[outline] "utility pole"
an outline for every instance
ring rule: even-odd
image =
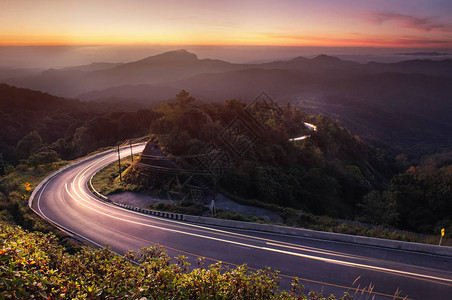
[[[132,143],[130,139],[129,142],[131,154],[131,158],[133,164],[133,156]]]
[[[119,145],[117,146],[118,160],[119,176],[121,183],[122,181],[121,169],[120,158],[120,150]]]

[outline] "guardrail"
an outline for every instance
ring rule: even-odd
[[[145,209],[132,206],[125,204],[112,201],[106,196],[102,194],[98,191],[95,188],[92,183],[92,180],[97,173],[96,171],[90,178],[88,182],[89,186],[88,186],[91,191],[99,198],[104,201],[108,202],[122,208],[142,213],[161,217],[173,219],[178,220],[185,220],[184,215],[182,214],[152,210]]]
[[[377,238],[352,235],[328,232],[319,231],[301,228],[292,227],[277,225],[238,221],[213,218],[198,216],[185,215],[184,220],[188,222],[225,227],[248,230],[267,232],[310,238],[315,239],[335,241],[347,243],[352,243],[377,247],[427,253],[447,256],[452,257],[452,247],[434,245]]]
[[[112,202],[115,205],[129,210],[138,212],[151,215],[162,217],[171,219],[184,221],[185,219],[185,215],[176,213],[167,212],[152,210],[145,209],[132,206],[120,203]]]

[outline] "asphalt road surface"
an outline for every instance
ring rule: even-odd
[[[157,244],[162,245],[170,256],[184,255],[196,268],[196,257],[205,257],[205,264],[221,261],[227,265],[239,265],[245,263],[252,269],[257,269],[269,267],[280,271],[281,279],[281,288],[289,288],[293,277],[298,277],[308,290],[313,289],[322,292],[327,295],[331,293],[341,296],[345,290],[354,295],[358,287],[358,296],[354,299],[373,299],[367,293],[361,294],[363,289],[367,290],[371,288],[376,299],[452,299],[452,257],[434,255],[346,243],[219,227],[200,225],[157,217],[126,210],[100,200],[89,191],[87,182],[94,173],[117,159],[117,152],[109,152],[84,161],[60,173],[45,184],[33,200],[32,207],[38,214],[56,225],[94,245],[101,247],[108,245],[114,251],[121,254],[129,250],[135,250]],[[124,148],[120,156],[130,155],[130,149]],[[134,153],[141,152],[145,146],[134,147]],[[393,297],[398,290],[399,296]]]

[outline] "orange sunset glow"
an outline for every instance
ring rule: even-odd
[[[196,45],[338,46],[405,47],[439,47],[443,48],[452,46],[452,26],[450,1],[414,1],[410,0],[394,1],[278,1],[204,1],[200,0],[182,1],[78,1],[74,2],[60,1],[11,1],[0,1],[0,45],[7,46],[51,45],[131,45],[135,44]]]

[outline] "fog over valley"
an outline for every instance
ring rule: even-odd
[[[235,63],[259,63],[278,60],[288,60],[300,56],[311,58],[321,54],[334,56],[347,60],[363,63],[374,61],[379,62],[394,62],[412,59],[431,59],[440,60],[452,57],[452,50],[448,48],[405,48],[401,48],[349,47],[282,46],[203,46],[181,45],[177,46],[171,45],[166,46],[144,45],[104,46],[100,45],[74,46],[0,46],[0,68],[40,69],[57,68],[89,64],[95,62],[125,63],[135,61],[150,56],[177,49],[184,49],[197,54],[199,58],[203,59],[207,58],[224,60]]]
[[[86,101],[109,102],[128,102],[145,108],[170,99],[181,90],[185,89],[202,102],[218,102],[235,98],[248,102],[265,90],[281,104],[290,103],[312,113],[324,113],[340,121],[356,134],[377,144],[384,145],[396,152],[405,152],[413,155],[420,153],[431,153],[442,147],[446,147],[451,139],[452,127],[450,116],[452,93],[452,62],[444,52],[404,52],[408,59],[395,62],[357,62],[323,54],[272,60],[262,59],[266,62],[240,63],[217,59],[226,53],[231,57],[240,53],[237,49],[220,50],[218,55],[206,58],[185,49],[179,49],[144,57],[128,62],[106,61],[41,70],[37,69],[6,68],[0,69],[0,79],[7,84],[46,92],[54,95]],[[271,54],[265,53],[262,48],[256,55],[281,55],[285,48],[266,48]],[[244,54],[249,55],[252,48],[245,48]],[[204,55],[217,48],[204,49]],[[356,52],[356,49],[349,49],[349,53]],[[331,51],[340,49],[321,49]]]

